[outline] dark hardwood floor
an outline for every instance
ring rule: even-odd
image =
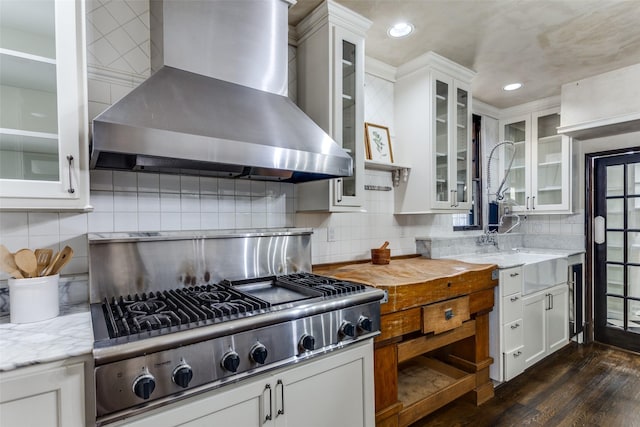
[[[567,426],[640,427],[640,355],[597,344],[579,345],[572,343],[511,381],[496,388],[495,398],[478,407],[461,399],[435,412],[410,427],[459,426]]]

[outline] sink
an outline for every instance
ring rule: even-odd
[[[464,262],[486,264],[497,264],[501,269],[519,266],[523,266],[523,287],[522,292],[524,296],[567,281],[568,264],[566,255],[531,252],[513,252],[499,252],[493,253],[461,255],[446,257],[452,259],[456,259]]]

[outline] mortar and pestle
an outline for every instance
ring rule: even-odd
[[[383,245],[379,248],[371,249],[371,260],[372,264],[376,264],[380,265],[389,264],[390,260],[390,249],[386,249],[390,242],[385,241]]]

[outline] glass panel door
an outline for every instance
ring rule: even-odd
[[[31,1],[0,1],[0,112],[0,179],[35,181],[60,181],[59,158],[57,78],[56,73],[55,6],[54,0],[35,0]]]
[[[435,173],[436,197],[436,202],[446,202],[450,201],[450,191],[449,178],[450,174],[449,165],[450,165],[449,158],[449,85],[442,81],[436,79],[435,86],[435,115],[434,119],[435,139],[435,163],[436,169]]]
[[[460,88],[456,88],[456,147],[455,151],[456,159],[456,204],[469,202],[469,189],[467,185],[469,177],[469,131],[468,127],[469,119],[469,111],[468,92]]]
[[[604,242],[594,244],[595,316],[595,340],[640,352],[640,153],[598,158],[595,162],[594,189],[595,216],[604,218]]]
[[[342,44],[342,147],[352,158],[355,169],[356,161],[356,89],[356,45],[343,39]],[[351,177],[343,178],[342,196],[356,197],[356,173],[354,168]]]
[[[535,171],[537,184],[536,189],[537,193],[533,195],[532,208],[542,207],[546,205],[558,205],[562,203],[563,199],[562,195],[563,189],[562,185],[563,167],[562,136],[557,134],[557,127],[560,126],[560,115],[556,113],[538,117],[537,124],[537,147],[536,154],[537,158]]]
[[[515,155],[510,172],[508,176],[506,184],[508,188],[508,196],[519,206],[524,207],[526,195],[526,162],[527,158],[526,153],[526,120],[511,123],[504,125],[504,140],[513,142],[515,147]],[[508,167],[508,161],[504,159],[505,167]],[[503,173],[507,173],[506,169]]]

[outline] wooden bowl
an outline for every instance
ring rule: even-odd
[[[390,260],[390,249],[384,249],[376,248],[371,250],[371,260],[372,264],[376,264],[380,265],[389,264]]]

